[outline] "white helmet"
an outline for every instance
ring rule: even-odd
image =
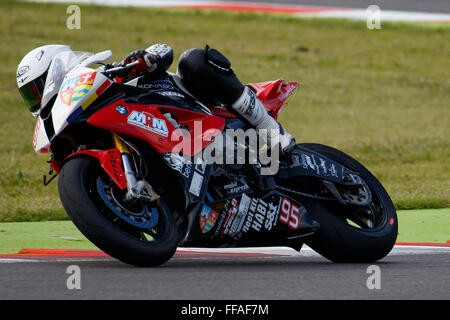
[[[70,46],[62,45],[45,45],[35,49],[26,54],[18,66],[17,73],[17,83],[19,91],[28,107],[31,112],[36,116],[38,116],[45,83],[50,64],[55,55],[65,51],[71,51]]]

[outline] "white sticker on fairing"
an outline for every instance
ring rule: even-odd
[[[133,111],[128,117],[127,122],[131,124],[142,128],[166,137],[168,136],[168,129],[165,120],[154,117],[152,114],[145,112]]]
[[[203,176],[196,172],[194,172],[191,183],[189,191],[192,194],[198,197],[200,194],[203,181]]]
[[[241,230],[245,220],[245,217],[249,209],[250,204],[251,202],[251,198],[245,194],[242,194],[241,200],[239,206],[238,213],[233,222],[231,227],[229,231],[229,235],[233,237],[237,235]]]

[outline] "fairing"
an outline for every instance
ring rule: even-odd
[[[36,125],[33,146],[36,152],[43,153],[49,152],[52,139],[58,135],[102,93],[113,83],[106,76],[92,69],[84,67],[80,65],[87,56],[96,57],[91,54],[86,52],[76,52],[69,51],[56,56],[53,60],[48,73],[42,101],[42,107]],[[44,111],[48,108],[50,108],[49,112]]]
[[[267,111],[270,112],[273,118],[277,119],[278,115],[286,106],[290,99],[294,98],[298,86],[298,82],[285,82],[282,78],[274,81],[261,82],[257,83],[249,83],[248,85],[253,88],[256,92],[258,99],[262,101]]]
[[[254,89],[258,98],[263,104],[267,112],[269,112],[273,118],[277,119],[279,114],[286,106],[291,99],[293,99],[298,88],[298,82],[285,82],[282,78],[277,80],[255,83],[248,83],[247,85]],[[237,116],[229,112],[225,107],[218,106],[209,107],[215,115],[227,118],[237,118]]]
[[[189,147],[183,149],[183,153],[189,156],[195,155],[212,142],[214,137],[223,131],[225,124],[225,120],[221,117],[214,116],[207,114],[171,106],[131,104],[122,99],[98,111],[87,120],[89,124],[100,128],[135,137],[147,142],[159,153],[173,152],[184,141],[189,140]],[[164,114],[170,113],[176,118],[180,128],[188,129],[190,135],[190,139],[186,139],[182,132],[175,127]]]
[[[98,160],[100,165],[116,184],[122,190],[126,188],[127,186],[125,175],[121,165],[122,163],[121,156],[119,150],[114,148],[115,149],[103,150],[83,150],[70,155],[63,162],[68,160],[74,157],[81,156],[87,156],[95,158]],[[60,164],[58,164],[55,170],[59,171]]]

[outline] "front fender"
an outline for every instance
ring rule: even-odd
[[[78,156],[85,155],[98,159],[100,165],[104,170],[111,178],[119,188],[123,190],[127,187],[127,184],[124,172],[122,168],[122,162],[120,152],[116,147],[112,149],[104,150],[96,150],[88,149],[77,152],[70,155],[63,160],[62,164],[73,158]]]

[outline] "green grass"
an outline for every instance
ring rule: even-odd
[[[96,249],[96,247],[85,238],[76,228],[71,221],[47,221],[45,222],[20,222],[0,223],[0,254],[13,253],[17,253],[21,248],[68,249]],[[399,234],[397,240],[399,242],[423,242],[444,243],[450,239],[450,209],[433,209],[431,210],[416,210],[398,211],[399,225]]]
[[[397,240],[399,242],[420,242],[443,243],[450,241],[450,209],[426,209],[424,210],[414,210],[398,211],[399,228],[399,232]]]
[[[3,44],[0,48],[0,151],[0,162],[3,168],[0,178],[0,221],[22,221],[57,220],[66,218],[57,195],[56,183],[43,188],[41,175],[47,171],[46,156],[36,155],[31,147],[35,120],[26,110],[16,89],[15,76],[17,64],[26,53],[37,46],[52,43],[70,44],[74,50],[101,51],[107,49],[113,50],[113,61],[120,61],[129,51],[159,42],[166,42],[173,46],[176,59],[187,48],[209,45],[220,49],[232,61],[234,70],[243,82],[255,82],[281,78],[300,82],[300,89],[296,98],[280,117],[280,121],[296,136],[298,142],[316,142],[330,145],[349,153],[368,167],[385,185],[398,209],[450,207],[450,137],[449,126],[450,76],[450,30],[447,26],[427,28],[410,24],[383,24],[381,30],[367,30],[364,21],[350,21],[335,19],[300,19],[258,14],[231,13],[135,8],[114,8],[90,6],[81,6],[81,30],[66,30],[66,5],[0,1],[0,36]],[[170,70],[176,71],[176,62]]]
[[[41,221],[39,222],[16,222],[0,223],[0,254],[12,253],[16,253],[23,248],[41,248],[64,249],[98,249],[78,231],[71,221]]]

